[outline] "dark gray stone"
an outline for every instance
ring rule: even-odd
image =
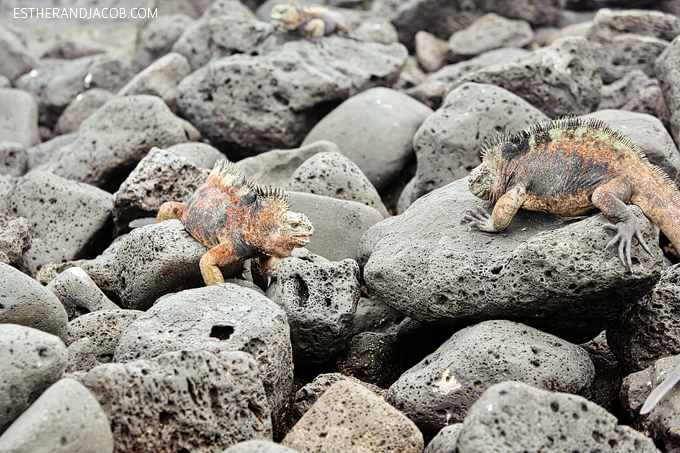
[[[67,340],[67,328],[68,318],[64,307],[56,296],[33,279],[14,268],[4,263],[0,263],[0,309],[0,323],[11,323],[34,328],[58,336],[63,342]]]
[[[73,59],[101,54],[106,53],[106,48],[100,44],[95,42],[71,39],[65,39],[63,40],[59,40],[50,45],[42,55],[42,58],[63,59]]]
[[[392,84],[397,78],[407,56],[406,50],[400,43],[387,46],[378,43],[360,42],[337,36],[325,37],[323,48],[307,40],[294,40],[272,48],[269,52],[254,56],[239,54],[214,60],[186,77],[179,85],[179,109],[182,115],[190,121],[221,150],[234,160],[277,148],[287,149],[296,147],[329,107],[360,91],[376,86]]]
[[[80,126],[77,138],[71,143],[63,147],[38,169],[49,171],[63,177],[89,183],[104,188],[117,189],[121,176],[127,175],[148,152],[154,146],[162,148],[179,143],[199,140],[200,135],[190,123],[174,115],[167,106],[159,97],[146,95],[119,97],[107,103],[84,121]]]
[[[488,389],[470,409],[461,429],[456,446],[459,453],[485,452],[492,451],[503,453],[547,450],[558,453],[571,453],[575,450],[582,451],[595,451],[605,449],[611,452],[659,452],[650,438],[626,425],[619,425],[616,417],[597,405],[579,396],[538,389],[526,384],[510,381],[495,385]]]
[[[290,326],[292,346],[296,364],[307,365],[316,365],[328,362],[332,357],[347,347],[352,334],[354,317],[360,294],[359,275],[359,268],[355,261],[347,259],[341,262],[325,263],[313,263],[290,257],[279,262],[277,272],[277,283],[271,286],[267,292],[267,296],[282,307],[287,315]]]
[[[23,74],[32,70],[38,63],[38,58],[30,51],[26,47],[19,37],[4,27],[0,25],[0,74],[12,80],[16,79]]]
[[[420,321],[455,324],[502,318],[524,323],[574,342],[588,341],[618,319],[657,282],[662,267],[661,250],[655,246],[652,257],[638,247],[633,245],[633,272],[628,272],[614,251],[604,249],[610,238],[602,227],[607,221],[601,213],[579,221],[521,209],[501,234],[489,234],[473,231],[461,220],[467,210],[487,205],[469,192],[466,177],[437,190],[418,200],[383,232],[364,270],[364,278],[371,293],[405,314]],[[647,244],[656,244],[656,231],[638,207],[631,206]]]
[[[0,141],[0,174],[17,177],[24,175],[28,168],[28,156],[25,147],[21,144],[16,142]]]
[[[34,171],[19,179],[11,194],[9,206],[11,215],[25,217],[31,223],[32,245],[24,255],[24,264],[33,274],[43,265],[53,262],[60,262],[82,258],[92,253],[110,238],[110,221],[112,206],[112,197],[109,193],[90,185],[66,179],[48,172]]]
[[[435,433],[448,424],[462,422],[471,407],[484,391],[493,385],[508,380],[522,382],[541,389],[571,393],[577,393],[591,385],[595,374],[594,366],[587,353],[580,347],[525,325],[503,320],[485,322],[460,330],[434,352],[426,357],[418,364],[406,372],[389,388],[388,400],[418,425],[424,433]]]
[[[464,177],[474,168],[481,163],[480,150],[484,142],[499,133],[511,133],[525,128],[534,123],[549,119],[542,112],[518,96],[500,87],[486,84],[468,83],[458,87],[448,94],[442,106],[433,114],[428,117],[418,129],[413,139],[418,164],[412,192],[404,192],[401,197],[410,196],[410,200],[403,200],[406,206],[425,194],[450,182]]]
[[[106,54],[84,57],[72,60],[50,59],[41,59],[35,69],[19,78],[15,83],[17,87],[25,90],[36,96],[39,102],[39,124],[52,128],[63,111],[75,98],[79,94],[90,88],[101,88],[114,92],[119,89],[131,78],[132,74],[125,60],[118,54]]]
[[[424,447],[422,434],[412,422],[377,395],[361,385],[348,381],[341,381],[336,383],[327,390],[321,396],[283,439],[282,444],[299,451],[318,451],[322,450],[327,452],[370,451],[378,453],[398,451],[405,453],[421,453]]]
[[[0,437],[0,452],[5,453],[15,452],[48,453],[112,453],[114,446],[114,441],[106,414],[93,395],[80,383],[72,379],[61,379],[47,389]]]
[[[279,306],[256,291],[231,284],[221,284],[177,293],[162,299],[133,322],[121,337],[114,356],[114,362],[124,362],[140,358],[151,358],[167,352],[186,349],[210,351],[216,353],[223,351],[242,351],[250,353],[256,358],[272,412],[278,414],[289,395],[292,383],[292,354],[289,329],[285,313]]]
[[[448,48],[454,60],[466,59],[500,47],[509,47],[522,48],[534,41],[534,33],[529,23],[521,20],[511,20],[494,13],[488,13],[476,20],[469,26],[452,34],[448,40]]]
[[[291,211],[304,213],[315,227],[315,233],[311,238],[311,242],[306,248],[310,251],[332,261],[340,261],[347,258],[358,260],[358,244],[364,233],[372,226],[384,218],[379,211],[360,203],[316,195],[297,192],[287,192],[288,199],[292,205]]]
[[[118,363],[101,365],[88,372],[82,381],[100,403],[111,423],[116,451],[192,451],[218,452],[237,442],[253,439],[271,439],[272,433],[270,410],[258,372],[258,366],[252,356],[243,352],[232,351],[215,354],[202,350],[192,351],[180,350],[149,359],[122,364]]]
[[[585,38],[577,37],[560,38],[547,47],[541,48],[527,55],[503,64],[490,66],[461,77],[458,81],[457,85],[469,82],[486,83],[499,86],[516,94],[552,118],[589,113],[599,104],[602,82],[598,74],[588,42]]]
[[[390,216],[382,201],[378,192],[371,182],[356,164],[348,158],[339,153],[332,153],[325,152],[315,154],[297,168],[283,190],[309,193],[362,203],[376,209],[385,217]]]
[[[251,180],[262,186],[284,187],[297,168],[304,162],[315,154],[323,152],[342,153],[339,147],[334,143],[324,140],[319,141],[302,146],[299,148],[287,150],[273,150],[262,153],[255,156],[245,158],[235,163],[235,167],[243,172]]]
[[[70,373],[77,371],[88,371],[98,365],[111,362],[120,337],[130,324],[144,312],[133,310],[110,309],[112,310],[101,310],[83,315],[70,322],[68,326],[68,364],[66,371]]]
[[[347,349],[337,360],[338,370],[344,374],[381,387],[386,388],[396,381],[399,376],[405,369],[402,351],[397,336],[391,333],[369,332],[362,332],[352,337]]]
[[[383,333],[395,326],[404,319],[404,315],[397,310],[393,308],[376,298],[362,297],[358,301],[354,319],[354,323],[353,336],[363,332],[378,332]]]
[[[296,450],[284,446],[270,441],[258,440],[253,440],[249,441],[241,442],[230,447],[223,451],[222,453],[296,453]]]
[[[170,107],[172,111],[177,111],[177,86],[182,79],[191,72],[188,61],[183,55],[173,52],[163,56],[149,65],[135,76],[123,87],[117,93],[118,96],[127,96],[144,94],[158,96]]]
[[[360,239],[357,253],[359,258],[357,261],[361,268],[363,269],[369,258],[383,231],[390,225],[397,220],[397,216],[387,218],[377,223],[367,230],[365,234]]]
[[[82,122],[86,119],[102,106],[116,96],[110,91],[99,88],[91,88],[75,97],[71,102],[64,110],[59,117],[54,128],[54,132],[58,135],[74,133],[77,132]]]
[[[64,342],[55,336],[39,330],[14,324],[6,324],[3,319],[0,328],[0,360],[3,365],[0,373],[0,434],[8,428],[48,387],[61,378],[66,366],[67,358]]]
[[[51,291],[58,297],[65,308],[70,322],[81,315],[100,310],[114,310],[119,308],[116,304],[109,299],[97,286],[82,268],[74,267],[61,272],[46,288]]]
[[[455,451],[458,437],[463,426],[463,423],[457,423],[452,425],[446,426],[439,431],[426,447],[423,453],[447,453]]]
[[[413,154],[413,136],[420,125],[433,112],[430,108],[399,91],[381,87],[377,87],[358,94],[348,99],[323,118],[309,133],[303,141],[303,145],[324,139],[334,142],[342,149],[342,153],[357,165],[365,174],[378,191],[386,189],[402,171]]]
[[[657,59],[654,64],[655,75],[659,79],[666,103],[671,113],[670,122],[670,131],[675,141],[676,145],[680,145],[680,37],[673,40],[666,48]]]
[[[619,79],[607,85],[603,85],[601,100],[598,109],[617,109],[622,107],[627,103],[639,96],[640,91],[650,86],[660,86],[658,80],[650,77],[640,70],[631,70]]]
[[[40,137],[38,131],[38,105],[35,98],[29,93],[23,90],[12,88],[0,88],[0,137],[2,137],[2,141],[8,141],[18,143],[25,147],[29,147],[40,143]]]
[[[30,225],[27,219],[22,217],[14,218],[10,218],[0,217],[0,262],[6,263],[16,267],[20,266],[23,255],[31,246],[31,242]]]
[[[139,32],[134,55],[132,59],[132,66],[135,71],[138,72],[145,68],[157,59],[170,52],[174,43],[181,35],[188,26],[195,21],[185,14],[176,14],[160,15],[156,18],[149,20]]]

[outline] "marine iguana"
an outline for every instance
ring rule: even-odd
[[[617,246],[619,257],[628,270],[632,270],[631,247],[633,238],[637,239],[644,250],[652,254],[640,233],[636,219],[626,204],[636,204],[650,220],[660,228],[676,248],[680,247],[680,193],[666,174],[647,160],[642,150],[626,136],[600,120],[592,119],[585,120],[571,117],[533,125],[513,135],[493,138],[483,147],[481,164],[472,171],[469,177],[469,189],[476,197],[496,203],[490,216],[483,208],[468,211],[463,220],[469,222],[469,227],[488,232],[499,232],[506,228],[519,208],[568,216],[577,216],[595,212],[599,209],[611,223],[603,227],[616,233],[605,249]]]
[[[258,41],[261,41],[273,33],[276,29],[281,28],[304,37],[311,38],[318,38],[335,33],[357,40],[359,40],[348,31],[344,17],[338,12],[331,10],[324,6],[318,5],[306,5],[302,6],[293,1],[287,4],[274,5],[271,10],[270,15],[273,24],[263,32]]]
[[[310,242],[309,236],[313,234],[313,226],[304,214],[289,211],[290,205],[282,190],[277,188],[263,188],[248,180],[242,172],[223,159],[216,163],[207,180],[192,196],[187,203],[167,202],[160,207],[156,222],[172,219],[181,219],[188,233],[202,244],[210,248],[201,258],[199,265],[206,286],[225,282],[219,268],[245,259],[258,257],[263,276],[270,279],[276,270],[279,260],[289,256],[295,247],[304,247]]]

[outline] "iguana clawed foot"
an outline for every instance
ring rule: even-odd
[[[484,208],[480,207],[476,207],[475,209],[466,211],[467,215],[463,216],[463,220],[468,222],[469,229],[476,228],[481,231],[492,232],[496,231],[493,226],[491,216]]]
[[[648,254],[652,255],[652,253],[642,236],[639,229],[636,218],[631,214],[625,221],[614,224],[607,224],[603,225],[604,230],[613,231],[615,235],[606,246],[606,250],[615,247],[618,243],[618,251],[619,257],[622,262],[627,268],[629,272],[632,271],[632,263],[631,250],[633,238],[637,239],[638,243]]]

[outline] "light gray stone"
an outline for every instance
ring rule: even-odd
[[[59,40],[51,44],[42,55],[42,58],[69,59],[73,59],[101,54],[106,52],[106,48],[102,45],[95,42],[74,39],[66,38],[68,39]]]
[[[24,146],[19,143],[7,141],[0,141],[0,173],[7,176],[19,177],[26,173],[28,166],[28,156]]]
[[[51,291],[58,297],[65,308],[70,321],[82,315],[99,310],[114,310],[119,308],[116,304],[109,299],[97,286],[91,278],[81,268],[73,267],[59,274],[46,288]]]
[[[464,59],[478,55],[484,52],[503,47],[525,47],[534,40],[534,33],[529,23],[521,20],[511,20],[494,13],[487,13],[476,20],[469,26],[452,34],[448,40],[448,48],[454,59]]]
[[[54,130],[56,135],[68,134],[77,132],[82,122],[95,112],[98,109],[116,96],[110,91],[99,88],[92,88],[79,94],[71,101],[58,118]]]
[[[654,64],[654,71],[660,82],[664,97],[667,105],[671,113],[670,122],[670,131],[675,141],[676,145],[680,145],[680,37],[676,37],[666,48],[657,59]]]
[[[26,148],[40,143],[40,137],[38,131],[38,105],[35,98],[29,93],[23,90],[12,88],[0,88],[0,136],[3,141],[17,142]]]
[[[425,449],[423,453],[448,453],[455,450],[458,437],[463,425],[460,422],[452,425],[446,426],[440,430],[434,438],[430,442]]]
[[[0,25],[0,74],[12,80],[33,69],[38,63],[38,59],[24,44],[19,37],[4,27]]]
[[[296,450],[284,446],[270,441],[258,440],[252,440],[239,443],[230,447],[221,453],[296,453]]]
[[[432,72],[436,71],[446,64],[447,42],[423,30],[421,30],[416,33],[414,42],[416,55],[421,66],[427,72]]]
[[[31,147],[26,150],[28,157],[28,165],[29,169],[33,169],[47,160],[62,147],[68,145],[76,139],[77,135],[76,133],[59,135],[47,141]]]
[[[132,65],[134,70],[138,72],[150,65],[154,61],[170,52],[174,43],[194,20],[186,14],[177,13],[173,14],[161,15],[148,21],[139,32],[134,55],[132,59]]]
[[[17,267],[21,265],[23,254],[31,247],[31,241],[30,226],[28,220],[22,217],[10,218],[0,217],[0,261],[7,264]],[[11,190],[11,186],[3,196],[7,196]]]

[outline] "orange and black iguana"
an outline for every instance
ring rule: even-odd
[[[274,5],[270,13],[272,21],[272,25],[267,28],[259,38],[260,42],[270,35],[278,28],[282,28],[289,32],[308,38],[318,38],[335,33],[356,40],[360,40],[351,34],[347,28],[344,17],[338,12],[332,10],[320,5],[306,5],[302,6],[294,2],[286,4]]]
[[[632,269],[631,246],[635,237],[644,250],[652,254],[640,233],[636,219],[626,204],[636,204],[650,220],[660,228],[676,248],[680,247],[680,193],[662,170],[648,162],[642,150],[627,137],[600,120],[590,119],[567,118],[534,125],[513,135],[495,138],[484,146],[482,163],[472,171],[469,177],[469,190],[478,197],[496,203],[490,216],[483,208],[468,211],[463,218],[473,228],[488,232],[498,232],[505,229],[519,208],[568,216],[579,216],[600,210],[611,223],[603,226],[616,234],[607,245],[606,249],[618,246],[619,257],[628,270]]]
[[[310,242],[309,236],[313,234],[313,226],[304,214],[289,211],[290,204],[280,189],[265,189],[247,180],[243,173],[225,160],[219,160],[207,180],[186,203],[166,202],[161,206],[157,216],[157,222],[172,219],[181,219],[188,233],[202,244],[210,248],[201,258],[199,265],[206,286],[225,282],[219,268],[245,259],[259,257],[261,271],[265,278],[270,279],[275,271],[279,260],[289,256],[295,247],[304,247]]]

